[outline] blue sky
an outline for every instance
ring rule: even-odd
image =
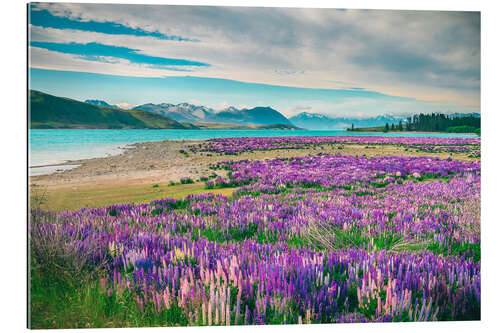
[[[110,103],[127,103],[135,105],[151,102],[190,103],[222,109],[231,105],[250,107],[261,105],[270,106],[289,116],[305,111],[337,116],[372,116],[382,114],[410,114],[418,112],[480,112],[480,21],[478,12],[437,12],[270,8],[115,5],[54,3],[32,4],[30,11],[30,87],[51,94],[78,99],[103,99]]]
[[[171,66],[209,66],[209,64],[185,59],[176,59],[161,57],[151,56],[144,54],[138,53],[139,49],[129,49],[131,48],[102,44],[93,42],[84,44],[71,42],[72,43],[39,42],[37,41],[31,41],[30,46],[65,54],[77,55],[82,59],[93,61],[97,61],[113,63],[110,59],[124,59],[136,64],[146,64],[155,66],[159,68],[166,67],[167,69]]]

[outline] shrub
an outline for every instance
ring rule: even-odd
[[[192,179],[188,177],[185,177],[180,179],[181,184],[189,184],[194,183],[194,179],[193,181]]]
[[[446,132],[453,133],[473,133],[477,130],[476,128],[471,126],[464,125],[462,126],[458,126],[448,127],[446,130]]]
[[[92,231],[91,229],[78,227],[74,225],[65,223],[58,218],[55,214],[38,210],[32,210],[30,214],[30,248],[31,262],[43,275],[51,277],[71,286],[80,286],[91,281],[101,274],[108,259],[109,250],[102,244],[107,244],[101,241],[101,235]]]

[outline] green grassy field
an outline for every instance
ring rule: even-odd
[[[41,208],[54,211],[71,210],[86,207],[97,207],[121,203],[132,203],[148,202],[152,200],[166,197],[181,198],[191,194],[207,193],[207,192],[229,196],[237,189],[235,188],[206,189],[204,183],[199,183],[170,185],[166,183],[138,185],[116,186],[104,186],[89,188],[85,187],[73,189],[74,188],[64,188],[46,191],[42,188],[37,189],[32,195],[44,196]]]

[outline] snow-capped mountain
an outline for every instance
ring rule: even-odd
[[[198,106],[186,103],[176,104],[178,105],[167,103],[155,104],[150,103],[137,106],[133,109],[149,111],[160,114],[169,118],[173,119],[177,121],[194,123],[192,122],[204,122],[210,116],[214,114],[214,110],[203,106]]]
[[[243,124],[256,124],[260,125],[281,124],[291,125],[291,122],[283,115],[270,107],[257,107],[250,109],[238,109],[234,107],[229,107],[224,110],[214,114],[207,118],[207,122],[220,123]]]
[[[213,123],[236,124],[256,124],[260,125],[277,124],[284,124],[291,125],[290,121],[279,112],[269,107],[257,107],[250,109],[241,109],[231,106],[221,111],[217,112],[210,108],[203,106],[198,106],[187,103],[183,103],[175,105],[169,103],[153,104],[149,103],[135,107],[134,109],[144,110],[160,114],[164,116],[181,122],[198,123]]]
[[[381,126],[387,124],[397,123],[401,120],[404,121],[405,117],[398,117],[386,115],[367,118],[335,117],[330,117],[322,114],[316,113],[303,112],[295,116],[289,118],[293,125],[306,129],[329,130],[343,129],[350,128],[353,123],[355,127],[368,127]]]
[[[92,100],[89,99],[84,101],[84,102],[95,106],[101,107],[105,107],[118,109],[119,107],[115,105],[111,105],[106,102],[102,100]]]
[[[288,125],[293,125],[284,115],[270,107],[256,107],[249,109],[245,108],[241,109],[231,106],[218,112],[211,108],[203,106],[199,106],[187,103],[174,104],[168,103],[155,104],[151,103],[136,106],[131,110],[141,110],[155,113],[179,122],[194,123],[210,123],[233,124],[238,124],[273,125],[277,124]],[[102,107],[123,108],[131,104],[121,103],[118,105],[111,105],[104,101],[98,100],[87,100],[86,103]]]

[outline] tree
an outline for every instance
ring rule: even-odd
[[[354,130],[354,123],[352,123],[351,130]]]
[[[451,127],[468,126],[474,128],[480,128],[480,117],[469,116],[455,117],[451,116],[441,113],[423,114],[413,115],[413,120],[410,118],[407,119],[407,129],[423,131],[445,131]]]
[[[402,122],[400,119],[398,126],[399,131],[403,131],[403,127]]]
[[[385,126],[384,132],[388,132],[389,130],[389,125],[387,122]]]
[[[394,131],[395,130],[395,126],[393,122],[391,125],[391,130]]]
[[[406,126],[407,131],[413,130],[412,129],[412,117],[407,117]]]

